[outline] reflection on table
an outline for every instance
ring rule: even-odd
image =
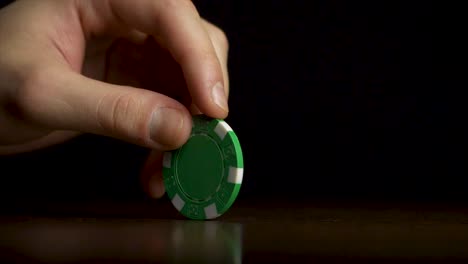
[[[78,219],[70,220],[31,219],[26,221],[7,223],[3,223],[0,228],[0,255],[4,260],[49,263],[69,263],[101,261],[115,261],[132,263],[147,261],[159,263],[231,263],[235,264],[241,263],[242,255],[241,241],[242,237],[242,225],[235,223],[226,223],[215,221],[190,221],[176,220],[172,221],[156,220],[140,220]]]

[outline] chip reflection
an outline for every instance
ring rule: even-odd
[[[133,263],[143,261],[149,261],[159,263],[242,263],[242,225],[235,223],[227,223],[215,221],[185,221],[143,220],[129,219],[125,220],[105,219],[64,219],[60,220],[40,219],[28,220],[28,221],[4,223],[0,226],[0,257],[2,261],[20,261],[24,263],[35,263],[39,262],[56,263],[70,262],[77,263],[86,263],[104,261],[115,261]]]

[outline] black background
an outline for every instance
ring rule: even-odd
[[[461,127],[456,106],[446,92],[445,87],[434,87],[432,28],[429,23],[432,18],[432,8],[427,1],[297,1],[195,1],[201,15],[224,29],[230,42],[229,66],[230,76],[230,114],[227,120],[237,133],[243,148],[245,160],[244,182],[239,199],[278,197],[286,199],[304,199],[433,200],[468,201],[468,181],[466,163],[466,131]],[[29,200],[37,201],[98,200],[121,200],[146,199],[138,183],[138,173],[148,150],[111,139],[90,135],[86,135],[63,145],[28,154],[0,158],[1,173],[0,196],[4,201]]]

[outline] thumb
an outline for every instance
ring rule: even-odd
[[[154,149],[165,150],[177,148],[186,142],[192,129],[191,116],[186,107],[174,99],[152,91],[126,86],[115,85],[91,79],[74,72],[44,72],[35,80],[33,89],[27,89],[20,101],[27,116],[35,122],[53,129],[72,130],[109,136]]]

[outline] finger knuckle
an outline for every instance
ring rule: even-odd
[[[120,94],[118,95],[109,95],[104,97],[99,101],[96,112],[97,122],[104,131],[107,131],[113,134],[120,135],[126,137],[130,137],[140,142],[144,142],[146,137],[146,124],[145,120],[147,118],[143,110],[143,102],[131,94]]]

